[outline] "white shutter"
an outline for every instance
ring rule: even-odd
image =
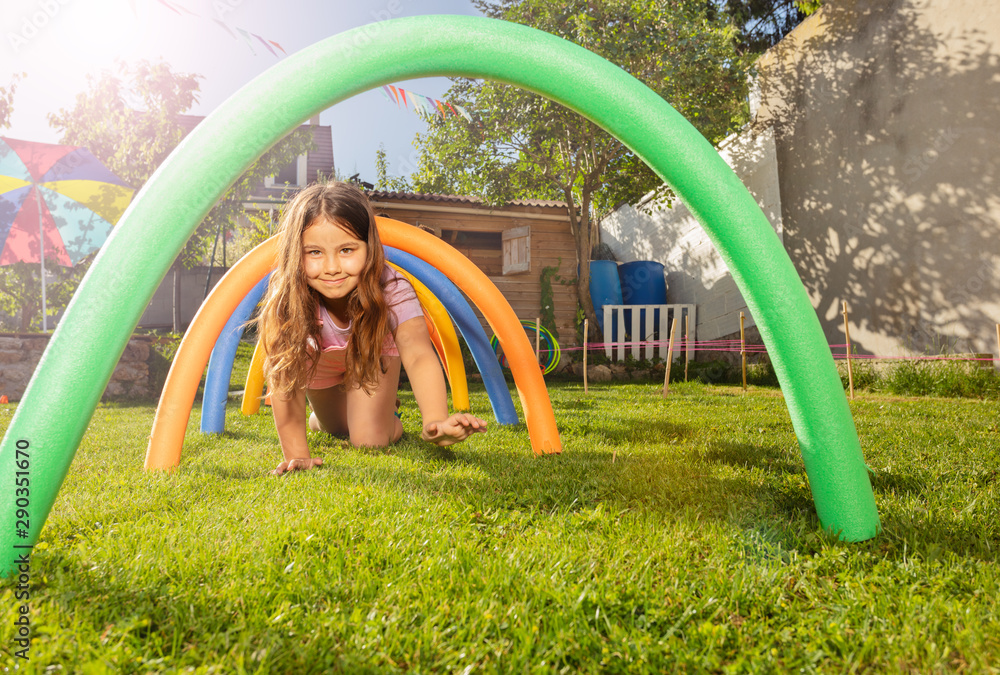
[[[530,225],[507,230],[502,233],[503,275],[526,272],[530,271]]]

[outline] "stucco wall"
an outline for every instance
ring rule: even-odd
[[[967,0],[914,0],[887,2],[833,1],[802,24],[759,61],[760,105],[754,125],[774,127],[780,174],[784,244],[804,282],[831,343],[843,343],[841,302],[847,300],[851,313],[851,336],[861,353],[887,355],[925,351],[996,352],[995,322],[1000,321],[1000,159],[1000,4]]]
[[[739,312],[746,312],[746,326],[756,325],[727,267],[698,222],[682,202],[675,200],[670,208],[644,204],[652,197],[648,195],[637,207],[624,205],[601,220],[601,240],[614,251],[619,261],[656,260],[664,264],[667,281],[668,303],[697,304],[696,338],[700,341],[712,340],[739,332]],[[720,156],[730,165],[755,197],[780,237],[782,233],[781,210],[773,133],[768,128],[755,132],[748,130],[725,140],[719,147]]]

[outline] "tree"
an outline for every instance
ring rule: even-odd
[[[113,172],[138,191],[182,138],[185,130],[178,119],[197,101],[199,75],[174,72],[165,62],[140,61],[132,67],[119,60],[117,73],[104,72],[98,78],[88,77],[89,89],[77,95],[74,108],[49,115],[49,124],[61,133],[61,143],[85,146]],[[236,227],[246,199],[257,184],[312,148],[312,135],[306,130],[295,130],[254,163],[230,188],[192,235],[172,267],[175,282],[174,305],[174,332],[181,331],[179,284],[181,267],[189,268],[204,260],[212,240]]]
[[[737,31],[735,39],[739,50],[745,53],[759,55],[778,42],[805,18],[816,11],[822,4],[822,0],[706,0],[706,9],[711,15],[719,14],[727,18]]]
[[[18,332],[24,333],[42,330],[41,269],[38,263],[17,262],[0,268],[0,313],[13,317],[10,327]],[[46,267],[46,306],[48,315],[53,316],[67,305],[84,274],[86,268],[97,252],[74,267],[64,267],[53,265]],[[0,320],[0,326],[8,322]]]
[[[659,178],[628,149],[593,123],[555,103],[526,91],[494,82],[457,79],[447,97],[475,112],[471,124],[458,116],[428,120],[429,130],[414,140],[420,154],[419,167],[411,179],[417,191],[479,195],[494,206],[518,198],[560,199],[566,203],[580,271],[577,286],[579,301],[596,337],[598,323],[589,292],[589,267],[597,215],[624,201],[633,201],[662,184]],[[659,93],[714,144],[746,122],[746,63],[735,50],[734,30],[718,17],[712,20],[701,3],[664,0],[473,0],[484,14],[536,27],[572,41],[612,61]]]
[[[389,175],[389,165],[385,149],[384,144],[380,144],[379,148],[376,153],[376,162],[377,180],[374,190],[385,191],[407,192],[411,190],[411,186],[405,178]]]
[[[0,86],[0,129],[9,128],[10,124],[10,118],[13,112],[13,98],[16,91],[18,81],[26,76],[24,73],[18,74],[14,73],[8,86]]]

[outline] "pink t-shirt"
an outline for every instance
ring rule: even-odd
[[[321,344],[322,352],[314,374],[308,385],[312,389],[322,389],[331,387],[343,381],[343,375],[346,370],[346,346],[351,333],[351,324],[344,328],[337,326],[322,303],[318,303],[317,318],[321,325]],[[391,328],[394,332],[399,325],[412,318],[423,316],[423,311],[411,284],[399,273],[387,265],[382,278],[386,283],[385,298],[389,308],[389,317]],[[395,356],[399,354],[393,335],[389,333],[383,344],[382,354],[386,356]]]

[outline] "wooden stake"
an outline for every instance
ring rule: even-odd
[[[998,367],[1000,367],[1000,323],[996,324],[997,336],[998,352],[997,357],[998,363]]]
[[[743,390],[747,391],[747,360],[745,348],[745,343],[744,320],[745,319],[744,312],[740,311],[740,316],[741,353],[742,363],[742,376]]]
[[[583,373],[584,389],[585,395],[588,391],[588,383],[587,364],[588,348],[589,326],[589,319],[585,319],[584,327],[583,346]]]
[[[663,398],[667,397],[669,389],[669,380],[671,368],[675,336],[678,322],[678,318],[675,316],[672,322],[669,339],[668,346],[667,360],[665,370],[665,376],[662,394]]]
[[[851,356],[851,343],[849,331],[849,319],[847,305],[846,301],[843,301],[843,311],[846,342],[846,357],[849,382],[849,395],[851,400],[854,400],[853,374]]]
[[[688,369],[690,354],[690,328],[689,323],[690,315],[685,312],[685,372],[684,381],[688,382]]]

